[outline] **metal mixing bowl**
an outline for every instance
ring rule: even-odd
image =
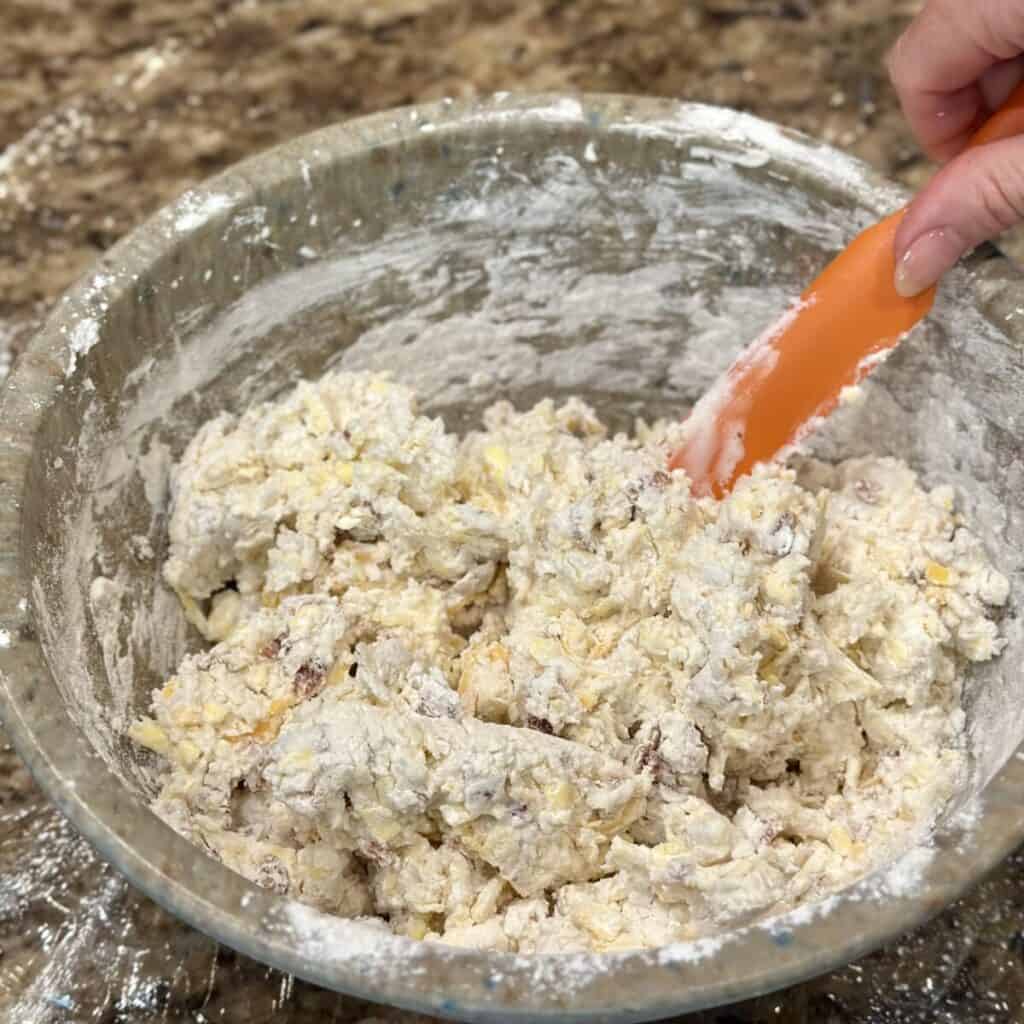
[[[898,204],[902,194],[863,166],[822,145],[728,111],[655,100],[497,97],[485,103],[431,105],[362,119],[280,146],[191,192],[109,252],[93,275],[64,298],[7,383],[0,416],[0,691],[8,734],[46,792],[105,856],[145,892],[193,925],[251,956],[334,989],[460,1019],[638,1021],[719,1004],[790,984],[857,956],[943,907],[1024,838],[1024,696],[1020,673],[1024,636],[1014,608],[1003,621],[1009,650],[970,679],[967,704],[974,781],[939,833],[931,860],[917,856],[819,906],[703,942],[617,955],[513,957],[382,938],[370,926],[324,918],[240,878],[174,833],[146,808],[157,766],[123,738],[124,728],[193,640],[158,575],[166,543],[167,470],[199,423],[222,408],[240,409],[328,366],[387,367],[419,389],[425,408],[462,430],[499,396],[524,404],[545,395],[583,394],[612,422],[683,412],[716,373],[859,227]],[[1024,528],[1018,422],[1024,408],[1021,291],[1013,268],[990,250],[950,277],[934,313],[873,379],[866,404],[844,409],[817,443],[824,453],[890,452],[911,461],[928,483],[950,482],[1020,596]]]

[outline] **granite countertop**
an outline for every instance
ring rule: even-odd
[[[246,155],[335,120],[409,102],[506,90],[580,90],[658,94],[734,106],[823,137],[913,186],[930,171],[907,135],[882,70],[881,55],[919,5],[910,0],[431,0],[4,0],[0,17],[0,379],[56,298],[110,244],[180,191]],[[105,866],[49,806],[0,737],[0,1016],[17,1024],[182,1022],[240,1024],[426,1020],[319,990],[233,953],[170,918]],[[1024,1022],[1024,855],[1022,850],[977,890],[923,929],[854,965],[784,993],[686,1019],[691,1024],[986,1024]],[[1014,239],[1007,251],[1024,252]]]

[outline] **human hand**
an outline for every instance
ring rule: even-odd
[[[889,71],[910,127],[927,154],[945,164],[911,204],[896,234],[896,289],[909,297],[930,287],[968,251],[1024,220],[1024,136],[1012,137],[962,152],[973,133],[1024,78],[1024,0],[930,0],[896,43],[888,58]]]

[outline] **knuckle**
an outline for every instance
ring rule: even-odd
[[[977,4],[975,13],[976,17],[968,20],[968,24],[977,24],[982,31],[985,49],[995,57],[1001,60],[1008,59],[1019,54],[1024,43],[1024,10],[1016,0],[988,0],[988,2]]]
[[[998,233],[1010,228],[1024,220],[1024,181],[1020,172],[1012,163],[996,165],[982,165],[975,178],[973,207],[981,219],[980,227],[987,233]]]

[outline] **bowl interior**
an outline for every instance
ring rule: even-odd
[[[524,407],[545,396],[582,395],[615,427],[628,429],[635,417],[680,416],[738,350],[776,316],[852,233],[895,205],[899,195],[847,160],[726,112],[668,104],[501,101],[457,115],[441,106],[299,140],[190,193],[114,252],[59,312],[61,390],[53,397],[34,443],[22,514],[21,557],[29,569],[35,622],[62,708],[78,728],[68,742],[88,744],[132,793],[145,796],[154,789],[154,766],[122,733],[195,639],[160,577],[166,542],[169,469],[199,425],[220,410],[238,410],[330,367],[386,369],[418,390],[424,409],[463,431],[498,397]],[[1020,596],[1024,553],[1021,464],[1014,439],[1024,400],[1024,370],[1010,327],[985,311],[979,266],[951,281],[932,316],[871,379],[867,402],[842,410],[814,444],[826,455],[876,452],[905,458],[931,483],[953,483],[971,520]],[[1012,608],[1003,625],[1011,644],[1003,658],[971,676],[968,715],[977,789],[992,776],[1024,737],[1024,685],[1013,669],[1024,656],[1024,635]]]

